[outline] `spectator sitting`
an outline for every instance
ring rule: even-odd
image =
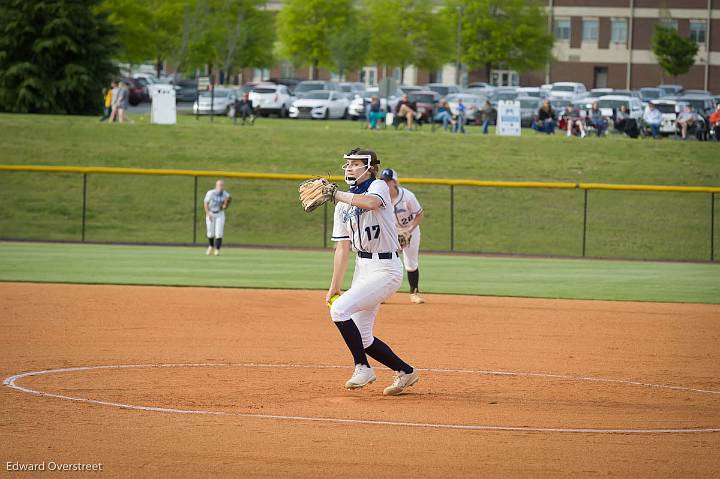
[[[565,110],[563,115],[566,123],[567,135],[569,137],[573,135],[573,131],[576,127],[583,139],[586,135],[585,127],[580,115],[579,110],[572,104],[568,104]]]
[[[710,128],[714,130],[716,140],[720,141],[720,104],[718,104],[715,111],[710,115],[708,120]]]
[[[376,129],[378,120],[384,120],[386,115],[384,111],[382,111],[381,104],[380,100],[378,96],[372,96],[370,106],[369,104],[368,123],[368,129]]]
[[[699,117],[697,113],[693,111],[693,106],[689,104],[685,106],[684,111],[679,114],[676,121],[676,125],[680,127],[681,131],[681,136],[684,141],[687,137],[687,131],[698,123]]]
[[[555,111],[552,107],[549,100],[544,100],[543,105],[539,108],[536,121],[534,121],[532,126],[536,131],[543,132],[547,134],[554,134],[556,115]]]
[[[401,101],[397,105],[396,110],[396,114],[400,120],[405,117],[408,129],[412,129],[416,114],[417,114],[417,107],[415,103],[410,101],[408,95],[404,94]]]
[[[464,128],[466,119],[466,110],[465,106],[462,102],[462,99],[458,99],[458,103],[454,128],[453,132],[456,133],[463,132],[461,133],[466,133]]]
[[[630,117],[629,118],[629,113],[625,104],[621,104],[615,116],[614,125],[615,129],[620,132],[625,133],[629,125],[628,125]]]
[[[643,115],[643,120],[650,129],[653,138],[657,138],[659,133],[660,128],[662,121],[662,114],[656,107],[653,103],[649,103],[648,106]]]
[[[603,135],[607,129],[608,125],[608,118],[603,115],[601,110],[600,110],[598,102],[594,101],[591,108],[590,113],[590,118],[591,124],[595,127],[597,136],[599,137]]]
[[[442,122],[444,130],[448,130],[448,126],[452,119],[452,112],[447,100],[444,99],[440,101],[437,113],[434,116],[433,120],[436,122]]]
[[[244,93],[241,99],[235,101],[235,109],[234,122],[235,124],[239,115],[242,120],[242,125],[245,125],[247,119],[249,118],[250,124],[254,126],[255,116],[255,111],[253,107],[252,103],[249,98],[249,93]]]
[[[488,134],[488,127],[492,117],[494,109],[490,101],[486,99],[485,103],[480,111],[480,117],[482,122],[483,134]]]

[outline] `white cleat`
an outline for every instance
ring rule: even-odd
[[[214,247],[210,246],[207,248],[206,255],[210,256],[213,252]]]
[[[351,378],[346,382],[345,387],[348,389],[358,389],[363,387],[375,381],[376,377],[372,367],[367,366],[360,364],[355,365],[355,370]]]
[[[220,250],[218,249],[214,249],[213,251],[213,255],[215,256],[219,256],[220,252]]]
[[[420,295],[419,293],[411,293],[410,295],[410,299],[411,303],[416,304],[423,304],[425,301]]]
[[[419,378],[418,372],[414,369],[412,373],[406,373],[401,371],[395,372],[395,378],[393,384],[384,389],[383,395],[398,395],[402,393],[405,389],[412,386],[418,382]]]

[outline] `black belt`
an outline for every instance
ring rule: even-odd
[[[379,260],[380,259],[392,259],[393,255],[393,253],[396,257],[400,257],[399,256],[397,252],[391,253],[393,252],[387,252],[385,253],[376,253]],[[374,253],[365,252],[361,251],[357,251],[359,252],[357,253],[360,258],[368,259],[372,259],[374,255]]]

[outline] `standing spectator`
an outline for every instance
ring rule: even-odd
[[[552,107],[549,100],[545,99],[541,107],[539,108],[537,120],[533,124],[533,128],[538,131],[548,134],[554,134],[556,115],[555,111]]]
[[[653,138],[657,139],[662,121],[662,114],[651,101],[648,106],[643,115],[643,120],[650,129]]]
[[[408,129],[412,129],[416,114],[417,114],[417,107],[415,103],[410,101],[408,95],[404,94],[401,101],[397,105],[396,110],[396,114],[399,119],[405,118],[407,125]]]
[[[590,113],[590,118],[591,124],[596,128],[596,133],[598,137],[603,136],[608,126],[608,118],[603,115],[601,110],[600,110],[598,102],[594,101],[591,108]]]
[[[486,100],[481,110],[480,111],[480,115],[482,123],[482,129],[483,127],[482,134],[488,134],[488,128],[493,115],[494,109],[490,101]]]
[[[579,111],[572,103],[567,105],[563,115],[566,123],[567,135],[569,137],[573,135],[573,129],[577,128],[580,134],[583,139],[586,135],[585,127]]]
[[[462,99],[458,98],[458,104],[456,110],[456,118],[454,128],[454,133],[460,133],[458,132],[466,133],[464,126],[465,126],[466,116],[466,106],[462,103]]]
[[[382,108],[380,100],[378,96],[372,96],[368,114],[368,129],[376,129],[378,121],[383,121],[386,115]]]
[[[110,88],[103,88],[103,103],[104,101],[103,115],[100,120],[100,123],[110,118],[112,111],[112,99],[113,95],[112,90],[112,84]]]
[[[251,100],[249,98],[249,94],[247,92],[243,94],[241,99],[236,99],[234,107],[235,108],[234,119],[235,124],[239,115],[242,120],[242,125],[245,125],[247,119],[249,118],[250,124],[254,126],[255,116],[255,111],[252,104]]]
[[[122,123],[127,121],[127,109],[129,105],[129,91],[125,82],[120,80],[119,84],[118,91],[116,99],[116,115],[118,122]]]
[[[439,104],[438,110],[433,119],[436,122],[442,122],[444,130],[448,130],[448,126],[452,119],[452,112],[450,107],[446,99],[442,99]]]
[[[699,117],[697,113],[693,111],[692,105],[688,104],[685,107],[684,111],[679,114],[676,121],[676,125],[681,128],[681,136],[684,141],[687,137],[687,131],[698,123]]]
[[[720,141],[720,104],[718,104],[715,111],[710,115],[708,120],[709,124],[709,128],[714,131],[715,139]]]
[[[117,103],[119,92],[119,83],[114,79],[111,83],[111,114],[109,120],[109,124],[117,120]]]

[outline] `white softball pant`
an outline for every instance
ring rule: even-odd
[[[403,249],[403,260],[406,271],[416,271],[419,266],[419,249],[421,236],[419,226],[412,232],[409,244]]]
[[[374,339],[373,330],[374,323],[381,303],[389,298],[400,288],[404,274],[402,263],[394,253],[391,259],[378,259],[376,255],[371,259],[357,257],[351,288],[334,301],[330,311],[333,321],[340,322],[352,319],[360,331],[364,348],[370,347]]]
[[[221,212],[212,214],[212,218],[206,215],[207,237],[210,238],[223,238],[225,219],[225,211],[219,211]]]

